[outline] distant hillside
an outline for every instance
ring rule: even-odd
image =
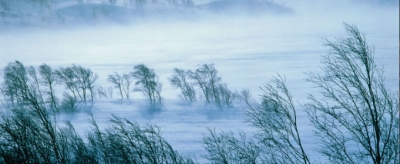
[[[229,13],[227,14],[236,13],[243,13],[247,14],[260,13],[284,14],[289,14],[293,13],[293,9],[281,6],[281,5],[269,1],[261,0],[216,0],[218,1],[213,1],[199,6],[200,9],[207,10],[216,13]]]
[[[0,0],[0,27],[9,26],[33,26],[60,25],[74,23],[87,23],[105,21],[123,23],[138,19],[157,18],[165,19],[166,18],[181,18],[190,19],[195,18],[199,15],[220,14],[227,14],[231,16],[235,16],[235,14],[288,14],[293,13],[293,9],[282,6],[278,4],[263,0],[220,0],[212,1],[208,3],[199,5],[195,5],[192,0],[142,0],[120,1],[109,0],[103,1],[93,1],[91,2],[79,0],[34,0],[22,0],[16,1]]]

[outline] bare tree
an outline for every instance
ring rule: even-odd
[[[225,105],[228,107],[231,107],[234,101],[238,100],[239,94],[228,89],[227,84],[225,83],[221,83],[221,77],[217,76],[218,71],[214,68],[214,64],[202,64],[194,73],[190,70],[185,71],[181,69],[174,68],[174,74],[169,79],[172,85],[176,88],[181,88],[181,95],[183,99],[192,101],[196,99],[196,89],[199,89],[205,99],[207,103],[213,102],[220,106]],[[194,89],[196,85],[198,88]]]
[[[185,71],[181,69],[175,68],[174,69],[174,73],[171,78],[169,78],[170,81],[172,86],[173,86],[176,88],[180,88],[181,90],[181,95],[185,100],[189,100],[192,101],[196,100],[196,94],[195,90],[188,80],[187,78],[189,77],[190,73],[190,71]]]
[[[84,68],[80,66],[73,65],[72,67],[62,68],[61,69],[56,71],[56,73],[59,78],[64,84],[72,93],[73,94],[75,99],[79,98],[86,103],[89,95],[92,103],[94,99],[94,90],[95,86],[94,84],[97,79],[98,79],[98,75],[92,72],[90,69]]]
[[[43,65],[39,66],[39,72],[41,77],[41,81],[46,87],[47,85],[48,91],[47,89],[46,94],[48,97],[47,102],[50,103],[50,108],[56,111],[58,111],[58,100],[56,96],[55,95],[55,85],[57,85],[58,81],[57,77],[55,73],[51,68],[51,67],[45,64],[41,64]]]
[[[61,82],[64,83],[65,87],[70,90],[73,95],[75,100],[78,100],[77,93],[79,97],[81,99],[83,99],[81,95],[79,93],[79,89],[77,84],[76,83],[76,78],[77,78],[75,74],[73,69],[70,67],[66,67],[68,68],[60,68],[60,69],[56,71],[56,73]]]
[[[162,98],[161,97],[161,93],[162,85],[159,81],[158,78],[154,72],[153,69],[150,69],[143,64],[139,64],[139,65],[134,66],[134,72],[131,72],[131,75],[137,80],[135,84],[139,86],[139,87],[135,89],[141,91],[144,95],[148,97],[151,103],[155,103],[156,102],[161,103]]]
[[[75,74],[76,80],[78,86],[81,90],[82,95],[85,102],[87,101],[89,94],[90,94],[91,101],[93,102],[94,98],[94,84],[97,79],[98,79],[98,75],[94,73],[89,69],[87,68],[83,68],[82,66],[78,66],[74,65],[70,68],[72,68]]]
[[[13,62],[15,63],[8,63],[4,70],[4,82],[2,86],[2,91],[5,96],[6,101],[10,104],[12,104],[8,106],[12,106],[16,107],[24,104],[23,101],[23,95],[26,90],[28,81],[28,78],[26,70],[24,66],[21,62],[17,61]]]
[[[122,75],[120,75],[116,72],[115,71],[113,75],[108,75],[108,76],[107,80],[112,83],[113,83],[115,88],[117,88],[121,96],[121,99],[124,99],[123,91],[122,86],[123,88],[123,80],[121,76]]]
[[[220,101],[218,94],[218,85],[221,80],[221,77],[217,76],[218,71],[214,68],[214,64],[203,64],[200,68],[196,69],[196,71],[192,73],[188,73],[190,74],[190,78],[194,80],[196,85],[200,88],[207,102],[215,101],[217,103],[221,102]]]
[[[107,90],[107,92],[110,98],[113,98],[113,87],[108,87]]]
[[[239,99],[239,94],[237,92],[233,92],[230,90],[228,88],[226,83],[221,83],[219,84],[218,85],[218,94],[221,105],[224,104],[228,107],[231,107],[234,101]]]
[[[259,106],[251,106],[246,115],[250,117],[248,121],[255,127],[259,129],[257,136],[262,145],[263,153],[266,157],[265,163],[303,163],[307,164],[311,163],[309,158],[304,149],[299,132],[296,110],[293,102],[291,93],[288,90],[285,84],[285,79],[279,76],[272,80],[261,89],[265,92],[262,96],[261,103]]]
[[[317,86],[324,97],[320,100],[312,95],[308,96],[311,101],[307,106],[307,111],[316,130],[316,135],[320,137],[321,148],[318,150],[333,163],[372,163],[376,164],[385,163],[398,163],[399,146],[398,148],[399,134],[397,130],[399,128],[398,107],[398,101],[395,95],[386,89],[384,83],[383,70],[378,68],[374,61],[374,50],[366,42],[365,36],[354,26],[345,24],[349,37],[338,39],[334,42],[327,40],[325,45],[330,48],[329,54],[323,56],[322,62],[324,66],[322,69],[325,74],[319,75],[310,73],[308,80]]]
[[[18,61],[8,64],[5,69],[5,82],[3,87],[6,92],[7,100],[12,101],[16,100],[16,105],[12,106],[12,111],[14,115],[9,116],[3,115],[0,123],[1,129],[5,133],[1,135],[2,139],[1,140],[3,145],[8,145],[1,150],[3,153],[11,148],[19,145],[23,147],[14,149],[22,157],[21,161],[30,161],[30,153],[35,153],[36,158],[34,163],[65,163],[64,158],[60,150],[55,121],[50,119],[50,114],[46,108],[44,103],[35,69],[30,66],[27,70],[22,63]],[[1,154],[13,162],[17,162],[10,158],[9,154]],[[30,150],[43,150],[38,154]],[[9,125],[14,128],[11,129],[7,128],[8,124]],[[5,143],[2,141],[12,141],[9,143]],[[54,158],[46,157],[43,156],[51,156]]]
[[[130,85],[132,84],[133,80],[132,76],[128,75],[130,74],[125,74],[122,77],[123,82],[122,80],[122,82],[123,86],[122,84],[122,89],[125,95],[126,99],[129,99],[130,97],[130,91],[131,93]]]
[[[99,86],[96,87],[96,91],[98,95],[98,96],[100,99],[103,98],[108,98],[109,95],[108,94],[106,89],[99,85]]]

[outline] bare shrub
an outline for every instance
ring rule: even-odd
[[[208,128],[209,135],[203,137],[203,144],[208,153],[203,156],[207,159],[212,163],[225,164],[240,164],[244,163],[249,164],[255,164],[260,162],[259,153],[260,155],[260,149],[254,141],[247,139],[245,133],[241,132],[239,134],[239,138],[236,138],[233,133],[227,133],[223,132],[218,135],[215,131]]]
[[[63,111],[68,112],[75,112],[77,109],[77,103],[78,103],[76,99],[72,96],[67,93],[64,93],[63,96],[64,97],[61,103],[61,107],[59,108]]]
[[[159,128],[153,125],[140,126],[138,124],[116,116],[113,116],[111,120],[111,126],[102,132],[99,128],[94,119],[92,119],[93,130],[89,134],[89,140],[92,147],[96,151],[100,158],[100,163],[162,163],[195,163],[190,158],[179,155],[161,136]]]

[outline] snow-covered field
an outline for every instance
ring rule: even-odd
[[[250,135],[256,130],[245,122],[244,105],[238,105],[229,109],[220,109],[201,102],[190,103],[183,101],[177,96],[179,91],[171,86],[167,78],[173,74],[173,68],[196,69],[200,64],[214,63],[223,82],[228,83],[228,87],[234,90],[249,89],[255,99],[262,93],[259,88],[278,73],[286,76],[287,84],[298,104],[307,102],[307,94],[315,93],[313,86],[305,81],[305,72],[319,73],[320,55],[327,53],[327,48],[323,46],[323,38],[333,39],[346,36],[342,23],[355,24],[366,36],[368,43],[375,46],[375,56],[377,64],[384,67],[387,86],[394,92],[398,92],[399,50],[399,7],[351,2],[324,2],[315,1],[299,2],[282,0],[277,2],[295,10],[293,15],[234,16],[220,15],[209,15],[193,20],[156,20],[127,23],[122,25],[108,24],[50,28],[21,28],[0,31],[0,75],[3,76],[3,69],[10,61],[19,60],[27,66],[31,65],[36,66],[45,63],[55,68],[68,66],[75,64],[87,67],[99,74],[98,84],[106,88],[113,85],[107,82],[107,76],[113,72],[126,73],[132,71],[134,65],[142,63],[155,71],[163,84],[162,96],[165,100],[161,109],[149,108],[141,94],[136,92],[132,93],[130,102],[120,102],[117,95],[114,91],[114,99],[107,99],[96,100],[91,110],[102,127],[106,126],[108,118],[113,114],[141,123],[154,123],[161,127],[162,134],[178,152],[195,155],[201,163],[201,154],[206,153],[201,144],[203,135],[208,127],[227,132],[242,130]],[[306,115],[298,105],[301,133],[305,140],[305,144],[314,159],[318,159],[318,154],[312,152],[317,143],[313,139]],[[83,111],[78,113],[62,115],[61,120],[70,120],[83,135],[88,126],[88,114]]]

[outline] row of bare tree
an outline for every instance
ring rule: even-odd
[[[40,65],[38,71],[32,66],[26,67],[18,60],[7,65],[5,69],[4,83],[0,89],[6,100],[7,105],[16,106],[23,104],[23,99],[21,96],[22,89],[20,86],[25,82],[35,87],[35,91],[44,98],[41,103],[47,104],[53,109],[58,111],[60,108],[71,111],[78,102],[86,103],[91,102],[96,98],[108,98],[113,96],[113,88],[106,89],[95,83],[98,79],[98,75],[89,69],[81,66],[74,65],[65,68],[61,67],[57,70],[54,70],[49,66],[45,64]],[[200,99],[204,99],[208,104],[212,102],[229,107],[233,106],[233,102],[239,100],[240,95],[236,92],[229,90],[226,83],[222,83],[213,64],[204,64],[193,72],[190,70],[185,71],[177,68],[174,69],[174,73],[169,79],[172,86],[181,90],[181,96],[184,100],[193,101]],[[116,72],[108,76],[108,80],[118,92],[122,99],[130,99],[130,92],[137,91],[143,93],[153,105],[162,103],[162,98],[161,94],[162,88],[162,84],[154,71],[143,64],[134,65],[133,71],[122,75]],[[56,92],[60,86],[65,86],[62,101],[58,98]],[[133,82],[135,87],[132,87]]]
[[[172,86],[181,90],[180,98],[189,101],[195,101],[198,99],[204,99],[208,103],[215,103],[219,105],[224,105],[228,107],[232,106],[234,102],[240,100],[240,94],[232,91],[227,88],[227,84],[221,82],[221,77],[216,73],[218,73],[213,64],[204,64],[197,68],[194,72],[190,70],[186,71],[178,68],[174,68],[174,74],[169,79]],[[108,81],[111,82],[118,91],[122,99],[129,99],[131,91],[140,91],[153,103],[161,103],[162,98],[161,95],[162,84],[159,80],[153,69],[148,69],[144,64],[139,64],[134,67],[134,72],[126,73],[122,75],[116,72],[113,74],[108,76]],[[131,85],[135,79],[137,80],[135,84],[137,87],[131,89]]]
[[[5,67],[4,82],[0,89],[5,101],[6,106],[11,107],[19,107],[19,106],[31,103],[25,94],[28,94],[33,97],[37,97],[38,99],[37,103],[41,105],[47,106],[54,111],[58,111],[61,107],[65,109],[70,109],[77,101],[88,102],[93,102],[95,95],[95,82],[98,78],[98,75],[94,73],[89,69],[74,65],[66,68],[61,68],[58,70],[54,70],[49,66],[45,64],[39,66],[39,74],[33,66],[25,67],[19,60],[14,62],[10,63]],[[56,88],[62,84],[67,90],[64,94],[64,100],[60,103],[56,93]]]

